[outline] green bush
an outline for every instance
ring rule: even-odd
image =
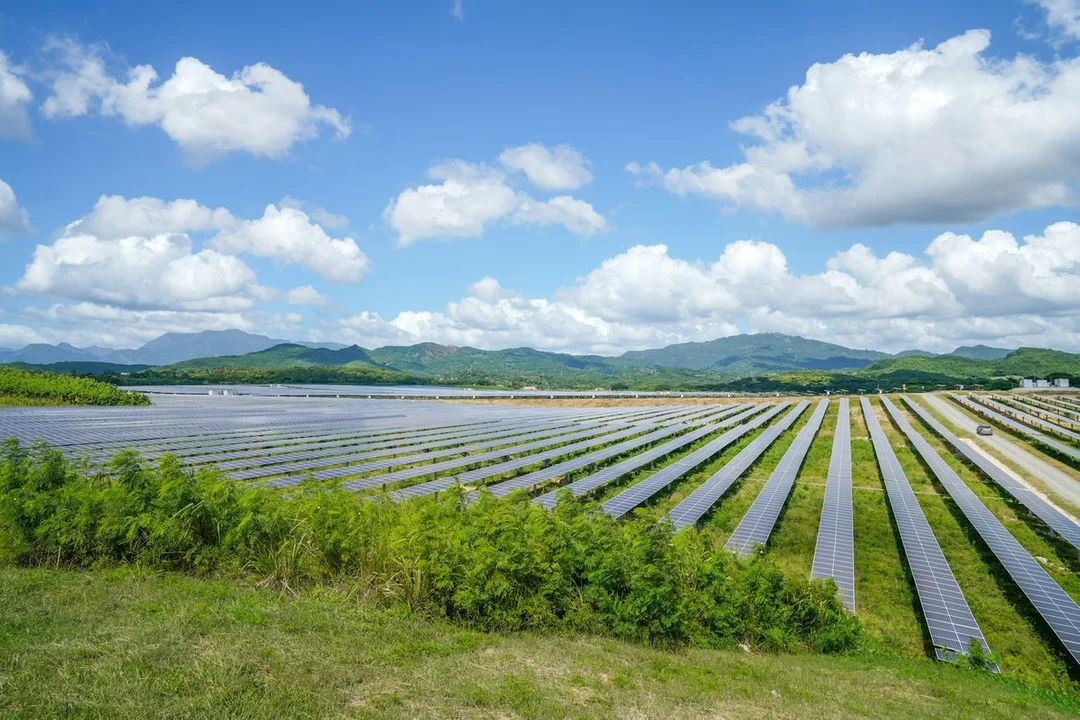
[[[518,496],[501,501],[487,494],[470,504],[454,493],[413,502],[363,501],[342,487],[308,483],[286,495],[266,487],[237,484],[213,468],[190,471],[172,456],[149,468],[132,452],[117,454],[107,472],[91,476],[68,464],[58,451],[39,445],[28,449],[9,439],[0,449],[0,560],[15,564],[84,567],[122,563],[195,573],[247,573],[266,583],[291,589],[330,584],[382,603],[488,630],[557,629],[589,631],[661,645],[727,646],[742,641],[765,649],[839,651],[853,647],[859,638],[860,624],[841,608],[832,585],[788,579],[766,555],[743,561],[726,552],[711,552],[696,532],[673,533],[670,525],[657,517],[618,522],[566,496],[551,513]]]
[[[32,371],[9,367],[0,366],[0,398],[6,397],[25,401],[30,404],[101,405],[149,405],[148,399],[141,393],[124,391],[111,384],[98,380],[56,373]]]

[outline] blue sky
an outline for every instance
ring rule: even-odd
[[[521,345],[605,353],[745,331],[781,331],[891,351],[916,346],[939,351],[967,342],[1080,348],[1080,247],[1075,194],[1080,172],[1080,123],[1065,110],[1078,105],[1080,12],[1074,0],[886,4],[859,2],[742,4],[693,2],[525,3],[464,0],[458,17],[451,1],[404,3],[326,3],[314,9],[289,3],[185,3],[184,11],[154,3],[37,3],[0,11],[0,284],[0,347],[39,341],[135,346],[165,331],[235,327],[273,335],[378,345],[426,340],[493,347]],[[278,79],[276,94],[242,72],[259,63]],[[156,76],[129,86],[134,68],[150,66]]]

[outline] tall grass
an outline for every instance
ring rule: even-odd
[[[90,476],[69,465],[58,451],[39,445],[27,448],[10,439],[0,447],[0,562],[26,566],[91,567],[126,563],[197,574],[243,573],[264,583],[299,591],[330,586],[346,589],[369,601],[488,630],[554,629],[582,630],[655,644],[721,647],[743,642],[765,649],[839,651],[854,647],[861,633],[859,622],[842,610],[831,586],[790,579],[766,556],[742,561],[724,552],[712,552],[697,534],[673,534],[670,526],[649,515],[621,524],[567,497],[551,513],[518,498],[465,503],[451,492],[439,498],[399,504],[383,499],[364,503],[340,487],[305,484],[286,496],[266,487],[240,485],[213,469],[189,470],[169,455],[150,468],[131,452],[117,454],[106,473]]]

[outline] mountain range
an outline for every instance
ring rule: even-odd
[[[113,349],[94,345],[80,349],[64,342],[54,345],[41,343],[31,344],[19,349],[0,349],[0,363],[23,363],[31,365],[48,365],[60,363],[103,363],[121,365],[168,365],[195,358],[223,355],[232,355],[256,352],[290,341],[234,330],[223,330],[192,333],[166,333],[136,349]],[[339,343],[320,343],[296,342],[310,348],[340,349],[346,346]]]
[[[354,368],[367,367],[398,372],[450,382],[460,382],[472,377],[512,376],[527,379],[532,376],[542,376],[547,379],[564,374],[594,375],[600,378],[630,372],[654,372],[667,369],[698,371],[729,377],[797,370],[841,370],[858,368],[891,356],[873,351],[853,350],[824,342],[777,334],[735,335],[707,342],[677,344],[658,349],[628,352],[616,357],[545,352],[529,348],[516,348],[493,351],[428,343],[370,349],[354,346],[333,350],[306,347],[299,344],[282,344],[252,353],[194,359],[174,364],[171,368],[177,371],[229,367],[267,368],[332,366]]]
[[[105,375],[128,384],[231,382],[340,382],[354,384],[440,384],[466,386],[641,389],[779,389],[850,388],[928,384],[1012,383],[1006,378],[1058,375],[1080,379],[1080,355],[1032,348],[1013,350],[980,345],[961,347],[943,356],[916,350],[894,354],[847,348],[839,345],[775,333],[737,335],[706,342],[681,343],[662,348],[627,352],[616,357],[548,352],[527,348],[490,350],[429,343],[368,349],[355,345],[286,342],[238,331],[168,334],[135,350],[117,351],[96,347],[34,345],[9,353],[10,361],[68,373]]]

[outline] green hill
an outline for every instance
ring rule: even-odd
[[[188,360],[161,368],[179,371],[232,367],[269,368],[327,366],[349,366],[378,367],[377,363],[371,360],[366,350],[354,345],[337,350],[322,348],[313,348],[297,344],[283,343],[263,350],[241,355],[210,357]]]
[[[1002,359],[1015,351],[1004,348],[1000,348],[983,345],[977,345],[973,346],[962,346],[957,348],[950,354],[954,356],[986,360],[991,360]]]
[[[864,350],[853,350],[839,345],[776,333],[738,335],[705,342],[682,343],[655,350],[633,351],[623,354],[620,359],[638,364],[712,371],[734,375],[745,375],[766,372],[793,370],[838,370],[862,367],[876,360],[889,357],[886,353]]]
[[[756,335],[722,339],[709,343],[689,343],[653,351],[630,352],[616,358],[546,352],[525,348],[492,351],[427,343],[367,350],[356,345],[335,350],[285,343],[251,354],[197,359],[136,373],[123,380],[133,383],[208,382],[318,382],[360,384],[429,384],[516,388],[533,385],[543,389],[734,390],[871,390],[879,387],[974,384],[1010,387],[1018,377],[1066,376],[1080,381],[1080,355],[1051,350],[1024,347],[1000,358],[982,359],[953,354],[937,356],[913,353],[891,356],[782,335]]]

